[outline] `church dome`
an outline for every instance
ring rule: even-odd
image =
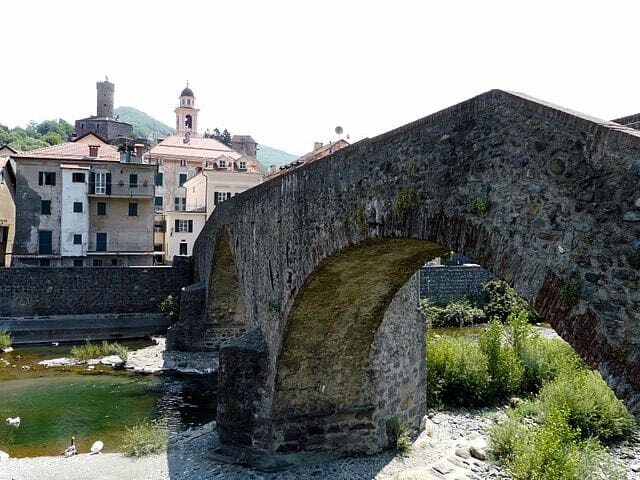
[[[192,90],[187,86],[187,87],[183,89],[180,95],[181,97],[188,96],[194,97],[194,94]]]

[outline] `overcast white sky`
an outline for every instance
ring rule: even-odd
[[[353,140],[383,132],[493,88],[519,91],[601,118],[613,118],[640,111],[639,1],[433,1],[250,1],[246,0],[210,1],[21,1],[2,2],[2,74],[0,82],[0,123],[11,126],[60,117],[70,121],[95,113],[95,82],[107,75],[116,85],[115,104],[137,107],[173,127],[177,97],[188,78],[200,110],[199,129],[225,127],[235,134],[251,134],[260,143],[299,154],[310,150],[314,141],[335,139],[334,127],[341,124]]]

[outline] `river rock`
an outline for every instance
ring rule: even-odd
[[[100,364],[107,365],[114,367],[121,366],[125,363],[121,358],[120,356],[116,355],[109,355],[111,356],[106,356],[99,359]]]
[[[470,451],[469,447],[460,447],[455,450],[455,455],[461,458],[465,459],[469,459],[470,457]]]
[[[9,353],[13,351],[14,349],[11,347],[3,347],[5,348],[0,348],[0,351],[4,353]]]
[[[37,363],[40,365],[42,365],[48,368],[50,367],[73,366],[78,365],[82,362],[72,358],[63,357],[54,359],[44,360]]]
[[[486,460],[486,454],[484,449],[479,447],[480,446],[472,445],[469,450],[471,455],[472,456],[477,459],[482,461]]]
[[[5,452],[0,450],[0,462],[7,460],[10,458],[9,454]]]
[[[637,462],[630,465],[630,469],[634,472],[640,472],[640,462]]]

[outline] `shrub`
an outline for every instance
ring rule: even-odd
[[[412,188],[404,190],[398,193],[394,199],[393,204],[393,209],[395,213],[399,215],[403,215],[407,212],[417,195],[416,190]]]
[[[506,322],[510,315],[523,311],[527,312],[528,321],[537,321],[538,317],[530,306],[518,295],[516,291],[512,288],[504,281],[497,278],[493,278],[485,283],[482,288],[478,301],[479,305],[484,311],[486,318],[497,318],[502,322]]]
[[[502,398],[514,392],[518,391],[524,372],[524,368],[518,358],[514,349],[510,345],[503,344],[504,328],[498,320],[494,319],[490,321],[487,330],[479,337],[479,345],[481,352],[487,357],[487,366],[489,378],[489,395],[494,399]]]
[[[589,370],[582,370],[560,375],[556,380],[545,385],[540,392],[538,402],[538,418],[546,419],[549,412],[559,408],[566,409],[567,421],[570,426],[579,431],[583,438],[596,437],[606,443],[628,437],[636,426],[635,420],[622,403],[604,381],[598,372]]]
[[[0,348],[7,348],[11,347],[12,343],[12,338],[10,333],[5,330],[0,330]]]
[[[443,337],[430,338],[427,345],[427,401],[430,406],[439,407],[444,404],[463,407],[480,406],[486,403],[486,395],[489,379],[487,368],[487,360],[476,343],[464,338]]]
[[[401,453],[405,453],[411,448],[411,442],[407,428],[405,423],[396,417],[395,416],[390,418],[386,422],[386,431],[390,447]]]
[[[489,212],[490,208],[490,202],[488,194],[486,192],[476,198],[470,203],[468,208],[470,213],[485,214]]]
[[[425,299],[421,301],[419,308],[425,316],[429,324],[435,327],[460,327],[474,324],[484,320],[484,314],[482,310],[473,306],[469,300],[462,300],[451,302],[445,306],[441,306]]]
[[[179,318],[179,312],[180,306],[177,298],[173,295],[169,295],[159,304],[160,311],[166,314],[170,321],[177,321]]]
[[[581,293],[581,287],[577,282],[573,282],[569,281],[569,282],[564,283],[560,290],[559,295],[560,304],[565,308],[570,308],[576,305],[580,299]]]
[[[72,347],[71,352],[72,356],[80,360],[85,360],[110,355],[118,355],[124,361],[126,361],[128,357],[129,349],[126,347],[116,342],[114,343],[109,343],[104,341],[100,344],[92,343],[88,338],[84,345]]]
[[[110,352],[111,354],[119,356],[123,362],[126,362],[128,358],[129,352],[129,348],[116,342],[110,345]]]
[[[138,457],[166,451],[167,445],[168,430],[165,424],[154,421],[150,421],[145,418],[132,427],[125,427],[125,433],[122,440],[122,452],[127,456],[131,456]]]

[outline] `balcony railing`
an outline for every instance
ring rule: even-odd
[[[154,197],[155,186],[151,184],[146,185],[139,184],[136,186],[125,183],[119,183],[103,184],[93,183],[89,182],[89,195],[94,196],[106,196],[129,197]]]

